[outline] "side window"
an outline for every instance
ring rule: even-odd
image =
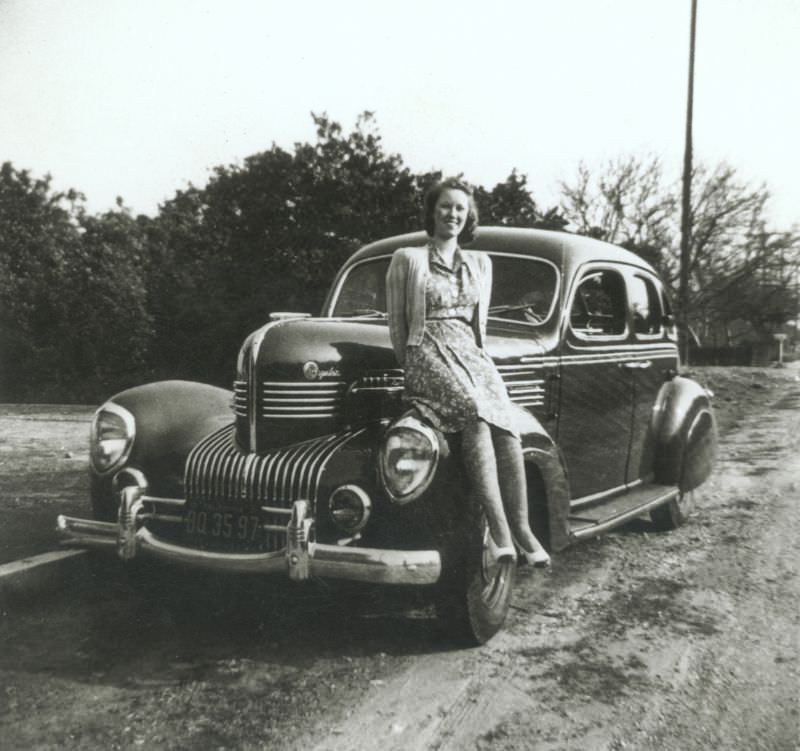
[[[661,335],[663,318],[658,290],[652,280],[644,276],[634,275],[629,280],[629,305],[635,333],[640,337],[657,336]]]
[[[624,279],[620,273],[612,270],[596,270],[588,273],[581,281],[575,295],[570,313],[570,326],[577,336],[588,339],[614,337],[624,335],[626,331],[626,304]]]
[[[558,277],[555,267],[539,259],[498,255],[492,255],[493,277],[493,286],[489,311],[489,317],[513,320],[535,325],[543,323],[550,315],[555,303]]]

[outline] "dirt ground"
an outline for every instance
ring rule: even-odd
[[[59,513],[85,515],[89,512],[88,495],[88,453],[89,423],[95,407],[64,405],[14,405],[0,404],[0,551],[0,564],[55,549],[57,545],[54,520]]]
[[[800,581],[800,368],[778,369],[697,369],[694,375],[713,390],[721,434],[720,456],[713,478],[696,493],[696,511],[684,527],[669,534],[656,533],[646,519],[558,554],[549,573],[521,569],[508,627],[483,648],[455,651],[437,629],[430,612],[411,594],[361,588],[318,585],[297,591],[287,585],[265,599],[263,593],[205,580],[205,597],[143,592],[118,575],[76,584],[74,590],[3,610],[0,627],[0,749],[76,749],[494,749],[684,751],[707,749],[800,750]],[[25,525],[51,519],[63,508],[85,514],[85,435],[90,409],[0,408],[0,550],[50,549],[50,532],[29,536]]]

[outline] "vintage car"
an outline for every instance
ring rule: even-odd
[[[246,338],[239,353],[233,391],[183,380],[151,383],[116,394],[97,410],[91,427],[91,520],[60,516],[57,524],[67,544],[109,549],[130,565],[146,558],[243,575],[285,577],[300,581],[315,577],[425,587],[454,639],[484,643],[502,626],[510,604],[516,563],[496,562],[482,512],[464,486],[457,436],[440,434],[418,418],[403,400],[403,377],[390,344],[386,319],[385,276],[394,249],[426,243],[425,235],[418,233],[385,239],[362,248],[347,261],[333,283],[320,317],[280,312]],[[482,228],[470,248],[487,251],[493,259],[493,290],[486,347],[502,375],[514,405],[526,462],[530,516],[534,530],[552,552],[649,512],[656,528],[669,530],[685,522],[693,489],[708,477],[716,450],[716,428],[708,391],[680,374],[674,322],[664,287],[652,267],[634,254],[612,245],[571,234],[507,228]]]

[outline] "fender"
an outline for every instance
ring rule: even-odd
[[[711,472],[717,451],[717,428],[708,392],[696,382],[686,377],[677,376],[662,386],[654,406],[652,431],[656,438],[654,476],[657,483],[676,485],[684,492],[694,489],[707,479]]]
[[[546,498],[549,527],[549,543],[552,550],[561,550],[570,544],[569,522],[570,492],[568,479],[560,450],[548,432],[534,416],[522,408],[515,409],[516,427],[520,433],[529,487],[535,486],[531,478],[537,471],[541,478]]]
[[[197,382],[171,380],[150,383],[120,392],[107,400],[127,409],[133,415],[136,425],[136,434],[129,458],[124,468],[138,469],[145,474],[151,493],[168,496],[182,496],[184,464],[190,450],[201,438],[233,421],[232,392],[221,388]],[[116,502],[112,500],[113,477],[100,477],[91,472],[91,497],[96,518],[114,520]]]

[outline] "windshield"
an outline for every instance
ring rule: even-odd
[[[333,309],[333,316],[369,315],[386,314],[386,297],[385,278],[391,258],[387,256],[374,259],[353,266],[348,272],[340,287]]]
[[[535,325],[542,323],[548,318],[553,307],[558,278],[555,266],[540,259],[513,255],[491,254],[493,263],[493,287],[489,313],[490,317],[518,321]],[[386,297],[385,280],[390,260],[390,255],[365,261],[352,267],[347,273],[341,284],[333,306],[332,316],[386,316]]]

